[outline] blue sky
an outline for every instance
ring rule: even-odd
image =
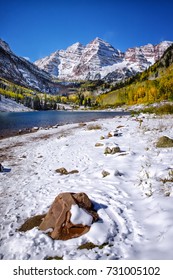
[[[65,49],[74,43],[79,42],[85,45],[96,37],[100,37],[122,51],[130,47],[139,46],[149,43],[156,44],[164,40],[169,40],[173,41],[173,22],[172,18],[173,8],[173,1],[169,0],[113,0],[33,0],[1,0],[0,7],[0,38],[6,41],[10,46],[14,53],[20,56],[29,57],[31,61],[41,58],[59,49]]]

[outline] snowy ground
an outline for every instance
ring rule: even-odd
[[[5,97],[1,95],[0,108],[0,113],[1,111],[4,112],[19,112],[28,111],[32,111],[32,110],[26,107],[22,104],[20,104],[16,102],[13,100],[6,98]]]
[[[173,259],[173,194],[172,190],[173,182],[162,182],[165,178],[169,179],[170,173],[173,168],[173,148],[156,148],[155,144],[159,136],[165,135],[173,138],[173,126],[172,117],[157,118],[153,116],[141,115],[138,118],[127,116],[97,121],[89,124],[99,124],[102,129],[94,130],[89,130],[88,125],[82,126],[76,124],[64,126],[48,130],[43,130],[30,134],[8,138],[0,141],[1,162],[5,168],[5,172],[0,173],[0,259],[43,259],[49,256],[58,256],[66,259]],[[16,231],[24,222],[29,217],[47,212],[54,199],[61,192],[86,192],[94,204],[99,214],[100,220],[92,225],[90,231],[81,237],[66,241],[54,241],[44,233],[35,228],[24,233]],[[75,169],[79,170],[79,174],[60,175],[54,171],[63,166],[69,171]],[[90,250],[77,248],[87,242],[92,242],[97,245],[105,243],[102,248],[96,247]],[[104,155],[105,147],[115,147],[120,146],[121,153]],[[107,136],[109,132],[117,130],[119,135],[101,140],[100,136]],[[111,174],[103,178],[102,170],[109,172]],[[104,145],[95,147],[96,143],[100,143]]]

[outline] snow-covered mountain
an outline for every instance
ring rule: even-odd
[[[60,89],[62,85],[52,82],[52,76],[68,81],[73,80],[92,80],[103,79],[107,81],[118,81],[134,75],[138,72],[143,71],[159,59],[165,51],[173,42],[165,41],[155,46],[151,44],[139,47],[130,48],[124,53],[110,45],[110,44],[99,38],[96,38],[84,47],[81,43],[76,43],[64,50],[59,50],[53,53],[49,56],[36,61],[34,64],[21,57],[16,56],[11,50],[8,44],[0,39],[0,77],[7,79],[13,82],[24,86],[33,88],[43,92],[57,93]]]
[[[16,56],[11,50],[8,44],[4,41],[0,39],[0,77],[4,78],[20,85],[33,88],[42,92],[53,93],[57,92],[59,90],[58,86],[54,83],[52,81],[50,74],[40,69],[35,65],[32,63],[21,57]]]
[[[79,43],[74,44],[65,50],[61,50],[57,51],[46,57],[42,59],[37,60],[35,63],[39,68],[46,71],[52,75],[61,79],[70,80],[86,80],[90,79],[93,80],[97,79],[114,80],[120,80],[126,78],[135,74],[135,73],[143,71],[158,60],[162,56],[165,51],[173,42],[168,41],[164,41],[157,45],[148,44],[144,46],[138,47],[130,48],[124,53],[117,49],[116,49],[108,43],[101,39],[97,37],[95,39],[85,46],[84,46]]]

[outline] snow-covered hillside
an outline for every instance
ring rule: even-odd
[[[37,66],[23,58],[16,55],[12,52],[8,44],[4,41],[0,39],[0,77],[12,81],[13,83],[28,87],[35,89],[39,91],[51,93],[57,93],[59,90],[59,85],[56,85],[58,84],[52,82],[51,76],[46,72],[42,70],[40,70]]]
[[[124,53],[117,49],[116,49],[108,43],[101,39],[97,37],[95,39],[85,46],[84,46],[79,43],[74,44],[65,50],[56,51],[49,56],[42,59],[37,60],[35,63],[39,68],[46,71],[52,75],[61,79],[70,80],[82,80],[89,79],[93,80],[97,79],[116,80],[120,80],[131,76],[138,72],[143,71],[155,62],[162,56],[164,52],[172,43],[168,41],[164,41],[159,44],[155,46],[151,44],[139,47],[130,48]]]
[[[173,222],[172,218],[173,206],[173,165],[172,161],[173,153],[173,148],[157,148],[156,143],[159,137],[164,135],[172,137],[173,133],[173,122],[170,116],[162,118],[145,115],[135,117],[127,116],[93,122],[85,125],[72,124],[53,129],[36,131],[36,133],[8,138],[0,141],[1,149],[1,162],[5,169],[0,175],[0,208],[1,212],[0,219],[1,228],[0,259],[43,259],[49,257],[59,256],[66,260],[71,259],[113,259],[173,259]],[[22,224],[30,217],[47,212],[55,198],[60,192],[85,192],[92,201],[100,218],[98,222],[93,223],[89,232],[80,237],[65,241],[53,240],[45,233],[35,228],[26,232],[17,231]],[[62,167],[69,170],[78,169],[78,174],[60,175],[54,171]],[[94,243],[96,247],[90,250],[78,248],[79,246],[88,242]],[[105,154],[105,149],[120,147],[119,153]]]
[[[28,111],[32,111],[32,110],[26,107],[22,104],[20,104],[16,102],[13,100],[6,98],[5,97],[1,95],[0,106],[0,112],[19,112]]]

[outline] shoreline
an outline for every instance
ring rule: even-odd
[[[22,135],[26,134],[33,133],[39,130],[47,130],[55,128],[59,127],[57,126],[62,126],[68,124],[75,124],[79,123],[90,122],[105,118],[106,120],[105,116],[99,117],[101,116],[98,116],[90,120],[82,121],[76,121],[68,122],[62,123],[64,122],[56,123],[55,125],[41,126],[38,127],[36,126],[28,128],[19,129],[10,131],[11,130],[5,131],[3,132],[1,136],[0,134],[0,140],[9,138],[10,137]],[[117,113],[117,116],[121,116],[130,115],[130,112],[124,111],[110,111],[106,110],[100,111],[91,111],[93,110],[88,111],[84,111],[80,110],[82,111],[65,111],[66,112],[75,113],[89,113],[87,114],[94,113]],[[116,114],[115,116],[110,116],[106,118],[110,119],[116,117]],[[64,111],[59,111],[56,112],[64,112]],[[43,112],[42,110],[41,112]],[[47,112],[46,110],[45,112]]]

